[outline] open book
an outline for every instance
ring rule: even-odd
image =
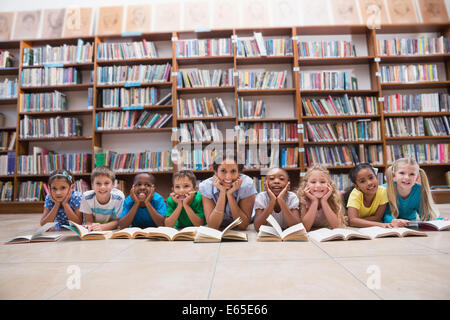
[[[435,231],[439,231],[450,230],[450,221],[440,220],[434,220],[430,221],[417,221],[418,227],[421,229],[431,230]]]
[[[127,239],[146,238],[147,234],[145,230],[141,228],[137,227],[128,227],[130,228],[125,228],[121,230],[113,232],[113,233],[110,238],[113,239]]]
[[[377,226],[361,228],[359,230],[360,233],[370,236],[371,239],[386,237],[397,236],[395,237],[416,236],[426,236],[428,235],[424,232],[419,231],[410,229],[404,227],[398,228],[385,228]]]
[[[4,243],[7,244],[27,243],[34,242],[47,242],[56,241],[60,239],[62,235],[60,234],[56,234],[46,235],[42,234],[45,232],[54,226],[55,226],[56,222],[52,222],[46,224],[38,229],[31,235],[18,236]]]
[[[317,230],[308,232],[308,237],[317,242],[329,241],[334,240],[340,240],[361,239],[371,239],[370,236],[351,229],[340,228],[332,229],[322,228]]]
[[[261,225],[257,237],[257,241],[307,241],[308,239],[307,233],[302,223],[297,224],[292,226],[288,228],[283,231],[281,227],[273,216],[269,214],[267,221],[273,226]]]
[[[175,228],[167,227],[150,227],[143,229],[136,227],[127,228],[117,231],[112,234],[111,239],[122,239],[126,238],[130,239],[141,238],[149,238],[155,240],[166,240],[170,241],[183,240],[194,240],[195,235],[198,227],[190,226],[192,227],[187,227],[180,230],[176,230]]]
[[[74,222],[69,220],[69,226],[62,226],[64,227],[75,232],[78,235],[81,240],[103,240],[108,239],[112,235],[112,231],[88,231],[88,229]]]
[[[242,221],[240,217],[236,219],[221,232],[221,231],[211,228],[204,226],[198,227],[196,235],[193,242],[220,242],[224,239],[228,240],[241,241],[248,241],[247,234],[243,232],[236,231],[231,229],[240,224]]]

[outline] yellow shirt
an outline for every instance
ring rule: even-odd
[[[379,206],[388,203],[388,200],[386,188],[383,186],[378,186],[378,188],[374,200],[369,208],[364,206],[363,197],[363,193],[355,188],[352,191],[348,199],[347,208],[350,207],[356,208],[358,211],[358,217],[363,218],[368,217],[374,215]]]

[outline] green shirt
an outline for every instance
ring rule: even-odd
[[[204,223],[206,222],[204,212],[201,193],[197,191],[190,205],[191,209],[193,210],[196,215],[202,219]],[[176,223],[174,227],[178,229],[181,229],[185,227],[194,226],[184,208],[182,208],[180,214]],[[170,196],[167,200],[167,208],[165,216],[166,218],[170,216],[177,207],[178,205],[176,201],[174,201]]]

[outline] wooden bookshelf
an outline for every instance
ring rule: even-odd
[[[18,202],[19,182],[27,180],[45,181],[49,175],[18,175],[18,156],[29,154],[32,143],[62,143],[66,145],[79,142],[87,144],[86,152],[92,154],[92,167],[94,167],[95,150],[105,148],[110,149],[126,147],[126,139],[134,140],[145,139],[150,145],[162,143],[170,150],[178,145],[202,145],[227,143],[210,141],[182,143],[170,140],[171,133],[183,123],[191,123],[195,121],[216,122],[220,130],[233,129],[244,123],[261,123],[272,122],[298,124],[298,140],[278,142],[279,147],[299,147],[299,166],[287,169],[292,181],[296,184],[307,169],[306,147],[356,146],[361,145],[365,147],[377,145],[382,147],[382,165],[375,165],[382,173],[388,167],[387,148],[391,145],[438,143],[449,144],[450,135],[438,136],[386,137],[385,119],[403,117],[450,117],[450,112],[385,112],[382,98],[393,92],[433,92],[450,93],[450,53],[400,56],[381,56],[377,51],[377,40],[386,37],[400,37],[404,34],[434,33],[438,36],[450,37],[450,24],[416,24],[411,25],[384,25],[379,29],[373,30],[359,25],[287,27],[281,28],[228,29],[203,32],[188,31],[147,34],[128,36],[87,37],[82,40],[95,44],[92,62],[66,63],[61,67],[74,67],[83,72],[83,82],[79,84],[47,86],[22,86],[20,79],[23,70],[48,67],[52,65],[24,66],[22,62],[24,49],[47,45],[58,46],[65,44],[76,45],[78,38],[11,41],[0,42],[0,49],[12,49],[16,51],[17,66],[0,69],[0,76],[18,76],[19,94],[52,92],[56,90],[66,93],[70,97],[87,96],[88,89],[93,90],[93,108],[72,108],[70,99],[68,111],[26,112],[21,111],[19,99],[0,99],[1,108],[11,105],[16,107],[16,127],[8,126],[0,130],[19,131],[20,121],[25,116],[39,118],[60,116],[65,117],[84,117],[83,127],[87,128],[81,137],[37,138],[21,138],[17,133],[16,142],[16,167],[14,175],[0,176],[1,181],[14,181],[13,201],[1,203],[0,212],[42,212],[43,202]],[[176,76],[172,75],[169,81],[149,83],[127,84],[99,84],[97,80],[97,69],[101,67],[137,65],[161,65],[171,63],[171,72],[194,68],[233,69],[234,85],[210,87],[178,88]],[[306,142],[303,138],[307,123],[346,121],[354,122],[358,120],[380,121],[381,140],[329,141]],[[96,130],[95,119],[98,112],[126,111],[137,110],[171,112],[173,117],[163,129]],[[300,90],[300,73],[304,70],[332,70],[341,66],[366,70],[361,77],[358,90]],[[346,95],[350,97],[372,97],[377,100],[377,114],[350,114],[310,116],[305,114],[302,104],[302,98],[320,99],[329,97],[336,98]],[[99,97],[105,89],[136,88],[155,87],[159,92],[172,93],[172,102],[165,105],[150,105],[122,108],[101,106]],[[444,69],[438,81],[430,81],[383,83],[377,74],[384,64],[418,64],[439,63]],[[127,59],[97,59],[97,45],[106,42],[124,42],[141,41],[142,39],[155,42],[160,57]],[[354,40],[358,56],[332,57],[301,57],[298,50],[298,43],[314,38],[320,39],[331,36],[335,39]],[[292,42],[292,55],[244,57],[237,55],[236,42],[253,36],[253,32],[261,32],[264,39],[287,39]],[[216,117],[178,117],[177,100],[192,97],[222,97],[234,116]],[[249,70],[288,71],[290,84],[281,89],[243,89],[238,87],[236,73]],[[231,39],[230,55],[177,57],[177,43],[191,39],[203,40],[210,39]],[[238,117],[238,102],[240,97],[272,101],[276,111],[262,119],[242,119]],[[450,169],[450,163],[425,163],[421,165],[431,177],[431,185],[445,185],[444,173]],[[170,175],[178,169],[174,162],[173,171],[153,171],[159,182],[165,183],[163,195],[167,196],[170,191]],[[353,166],[335,166],[331,163],[326,167],[333,173],[345,172]],[[117,176],[127,181],[126,186],[131,188],[132,172],[118,172]],[[239,143],[235,139],[234,144],[241,153],[254,143]],[[194,170],[202,179],[212,175],[212,170]],[[244,173],[257,177],[261,169],[245,169]],[[93,83],[89,82],[85,74],[93,71]],[[89,173],[74,175],[89,179]]]

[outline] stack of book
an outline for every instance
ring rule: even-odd
[[[133,59],[154,58],[158,57],[157,51],[154,42],[148,41],[142,38],[142,41],[125,42],[117,43],[116,42],[108,43],[104,42],[97,45],[97,60],[124,60]]]
[[[217,97],[213,99],[208,99],[205,97],[201,98],[186,99],[177,99],[177,116],[180,118],[203,117],[214,117],[231,116],[232,112],[227,108],[220,97]]]
[[[321,72],[300,72],[300,89],[305,90],[358,90],[358,83],[357,78],[352,76],[351,73],[342,71],[325,71]]]
[[[318,58],[341,57],[356,57],[356,46],[352,43],[348,41],[342,40],[344,41],[335,40],[337,41],[298,41],[298,53],[299,57],[304,58]]]
[[[305,141],[320,142],[325,141],[329,142],[356,141],[376,141],[381,139],[380,123],[379,121],[361,120],[351,122],[327,123],[312,124],[309,122],[306,123],[306,131],[304,137]]]
[[[69,45],[65,44],[61,46],[55,47],[48,45],[42,47],[28,48],[24,48],[23,53],[23,66],[42,66],[48,64],[68,64],[92,62],[94,48],[92,43],[84,43],[83,39],[78,39],[77,45]]]
[[[20,105],[22,108],[21,112],[40,112],[59,111],[63,111],[68,110],[68,107],[66,94],[55,90],[54,92],[46,93],[30,93],[32,94],[25,93],[20,96]]]
[[[177,40],[176,55],[178,57],[191,57],[214,56],[223,56],[232,55],[232,48],[231,38],[224,38],[220,39],[204,39],[182,40]]]
[[[378,54],[382,56],[407,55],[418,55],[439,54],[450,53],[450,38],[446,38],[443,36],[437,38],[431,37],[424,37],[408,39],[408,38],[385,39],[381,39],[377,40],[377,44]]]
[[[446,112],[450,111],[450,95],[446,93],[424,93],[422,94],[398,94],[388,95],[384,97],[384,112],[387,113],[416,112]]]
[[[177,80],[177,88],[188,88],[209,87],[230,86],[234,86],[234,79],[233,74],[234,70],[232,68],[223,70],[219,69],[215,70],[203,70],[199,69],[189,70],[182,70],[178,71]]]
[[[163,65],[135,65],[129,66],[125,65],[97,67],[97,84],[101,85],[116,84],[132,84],[137,86],[146,83],[153,83],[168,82],[170,78],[171,68],[171,64],[167,64]]]
[[[153,128],[151,129],[161,128],[166,125],[173,115],[170,113],[153,113],[145,111],[141,112],[137,111],[111,111],[109,112],[100,112],[96,114],[95,125],[95,130],[109,130],[146,129]]]
[[[400,82],[430,81],[439,81],[438,76],[437,64],[419,64],[417,65],[393,65],[389,66],[383,65],[381,67],[381,77],[383,83]]]
[[[48,118],[44,119],[36,118],[31,118],[25,115],[23,119],[20,120],[20,138],[46,138],[65,137],[82,136],[82,124],[80,120],[76,118],[62,117]]]
[[[376,97],[363,97],[355,96],[349,98],[346,93],[343,97],[333,97],[329,96],[326,98],[302,98],[302,105],[306,116],[340,115],[377,114],[378,112],[378,105]]]
[[[259,72],[251,71],[239,71],[239,80],[238,85],[239,89],[280,89],[285,87],[286,81],[287,71],[276,72],[264,71]]]

